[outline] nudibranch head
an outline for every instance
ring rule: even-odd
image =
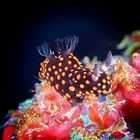
[[[52,86],[67,100],[72,104],[76,103],[77,102],[81,102],[84,98],[86,96],[93,94],[97,95],[102,94],[108,94],[111,90],[111,85],[110,76],[106,74],[105,69],[110,62],[110,57],[111,55],[108,56],[108,59],[103,67],[100,70],[96,65],[93,69],[85,67],[79,62],[78,58],[74,55],[73,56],[73,51],[79,39],[75,36],[73,36],[73,37],[61,39],[56,41],[57,46],[54,46],[50,44],[45,44],[38,50],[40,54],[46,57],[46,58],[41,64],[40,70],[39,73],[39,78],[47,80],[48,83]]]

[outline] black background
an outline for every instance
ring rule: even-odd
[[[75,35],[79,36],[79,42],[75,50],[75,54],[81,59],[86,55],[90,56],[91,59],[95,54],[102,60],[104,59],[108,51],[111,50],[113,54],[120,54],[120,51],[116,51],[115,47],[118,42],[122,39],[125,34],[129,34],[133,31],[140,28],[140,17],[139,4],[134,1],[125,3],[112,1],[106,1],[106,2],[99,0],[98,2],[94,1],[92,2],[86,0],[81,1],[47,1],[43,2],[39,1],[33,2],[16,2],[12,1],[10,2],[6,1],[5,3],[1,5],[3,9],[1,18],[2,38],[0,55],[1,65],[1,79],[0,102],[0,125],[5,121],[4,117],[9,109],[17,109],[19,102],[21,102],[28,98],[30,98],[34,95],[29,91],[34,88],[34,83],[38,81],[36,77],[39,67],[40,62],[44,59],[38,53],[36,48],[40,45],[45,42],[52,42],[59,37],[63,37],[67,35]]]

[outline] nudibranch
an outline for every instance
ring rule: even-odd
[[[102,94],[106,95],[106,94],[110,93],[111,89],[111,84],[110,77],[106,72],[107,68],[111,65],[112,56],[111,52],[108,53],[107,58],[104,64],[100,69],[96,63],[92,68],[88,68],[81,64],[77,57],[73,54],[74,49],[77,44],[79,40],[79,38],[75,36],[70,36],[72,37],[66,37],[63,39],[57,39],[54,45],[45,43],[40,47],[38,49],[38,53],[39,51],[40,55],[47,57],[46,58],[41,64],[40,70],[38,74],[40,79],[45,80],[53,87],[67,100],[72,104],[79,102],[80,102],[88,95],[93,94],[97,95]]]

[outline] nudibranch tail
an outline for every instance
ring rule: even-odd
[[[112,57],[113,59],[112,54],[110,50],[107,55],[106,61],[105,62],[105,66],[108,67],[111,65],[112,59]]]
[[[92,77],[94,81],[97,81],[98,79],[99,69],[98,64],[95,64],[94,67],[94,71]]]
[[[101,70],[100,68],[101,72],[103,72],[107,71],[107,69],[111,66],[113,57],[112,58],[112,54],[110,50],[107,55],[107,57],[104,64],[101,68]]]
[[[41,64],[40,70],[39,73],[39,78],[47,80],[48,83],[52,86],[67,100],[72,104],[76,103],[77,102],[81,102],[84,98],[84,97],[89,95],[92,94],[98,95],[99,94],[107,94],[110,92],[111,88],[111,83],[110,78],[106,73],[104,69],[103,69],[102,73],[97,64],[95,65],[93,69],[85,67],[81,64],[77,57],[73,55],[73,52],[79,40],[79,38],[75,36],[71,36],[73,37],[66,37],[63,39],[57,39],[54,45],[45,43],[39,49],[38,47],[38,51],[41,55],[46,57],[46,58]],[[106,68],[110,65],[111,57],[110,53],[109,52],[105,65]]]

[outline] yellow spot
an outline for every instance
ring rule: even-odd
[[[73,81],[76,83],[79,81],[75,80]]]
[[[106,80],[104,79],[101,81],[104,83],[106,83]]]
[[[93,87],[93,90],[97,90],[97,87]]]
[[[70,86],[69,89],[71,91],[75,91],[75,87],[74,86]]]
[[[67,98],[64,94],[64,99],[68,100],[67,99]]]
[[[82,95],[80,94],[76,94],[76,97],[80,97]]]
[[[60,78],[60,75],[57,75],[57,79],[60,80],[61,76]]]
[[[70,77],[72,76],[72,73],[71,73],[67,76]]]
[[[74,56],[73,59],[78,60],[76,56]]]
[[[68,69],[68,67],[67,67],[64,68],[66,72]]]
[[[47,76],[49,76],[49,73],[47,73]]]
[[[102,85],[102,88],[105,89],[106,87],[106,85]]]
[[[70,54],[68,58],[72,58],[72,56]]]
[[[63,61],[65,59],[62,57],[60,57],[60,61]]]
[[[65,86],[66,81],[64,80],[61,81],[63,86],[64,84]]]
[[[64,92],[64,89],[61,89],[62,92]]]
[[[86,91],[85,94],[87,95],[92,94],[90,92]]]
[[[101,83],[96,84],[99,86],[101,86]]]
[[[74,72],[75,74],[79,72],[77,71]]]
[[[79,66],[76,64],[74,64],[74,68],[77,68]]]
[[[73,72],[75,70],[72,69],[69,71]]]
[[[105,90],[103,90],[103,94],[107,94],[108,92]]]
[[[57,67],[54,65],[51,67],[54,69]]]
[[[79,80],[80,80],[81,77],[79,73],[76,77],[78,81]]]
[[[59,88],[59,84],[56,84],[55,87],[58,91]]]
[[[92,90],[90,90],[91,94],[93,94],[95,92]]]
[[[80,88],[84,89],[82,88],[84,88],[84,84],[80,84]]]
[[[87,78],[86,77],[86,75],[83,75],[83,79]]]
[[[83,72],[83,74],[86,74],[88,72]]]
[[[51,71],[51,68],[49,66],[48,71]]]
[[[79,91],[79,94],[82,94],[82,91]]]
[[[108,84],[110,84],[110,81],[107,81]]]
[[[71,98],[70,94],[66,93],[65,96],[69,98]]]
[[[103,92],[101,90],[97,90],[98,94],[99,93]]]
[[[86,80],[85,83],[88,84],[90,83],[89,80]]]
[[[98,77],[101,77],[101,74],[98,74]]]
[[[57,75],[58,73],[58,71],[55,71],[54,74]]]
[[[51,76],[50,79],[53,83],[54,79],[53,76],[52,78]]]
[[[62,65],[61,61],[58,65],[58,66],[62,66]]]
[[[68,64],[72,64],[72,62],[70,61],[68,61]]]
[[[108,81],[110,78],[108,75],[107,77]]]
[[[62,72],[62,76],[65,76],[65,72]]]
[[[59,69],[59,72],[62,72],[62,69]]]

